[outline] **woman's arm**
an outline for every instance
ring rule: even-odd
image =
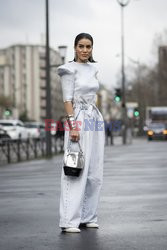
[[[67,115],[74,115],[74,113],[72,103],[71,101],[65,101],[64,103],[64,107]]]
[[[60,75],[61,79],[63,96],[64,106],[67,115],[67,119],[69,123],[73,124],[72,121],[73,120],[74,122],[74,112],[73,108],[72,101],[74,94],[74,85],[75,79],[73,71],[65,67],[63,65],[58,68],[58,74]],[[73,141],[78,141],[79,139],[79,132],[78,132],[76,127],[74,126],[70,126],[70,139]],[[69,114],[69,118],[68,116]]]
[[[73,115],[74,117],[74,112],[72,102],[70,101],[65,101],[64,104],[64,106],[67,116],[69,115]],[[71,128],[70,133],[70,139],[73,141],[77,141],[81,138],[80,137],[79,133],[76,128]]]

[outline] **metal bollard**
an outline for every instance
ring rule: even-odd
[[[7,142],[7,160],[9,164],[11,162],[10,151],[10,141],[9,140],[5,141]]]
[[[30,142],[29,141],[29,137],[26,141],[26,155],[27,161],[29,158],[29,146]]]
[[[17,161],[20,162],[21,161],[20,148],[20,139],[18,139],[17,142]]]

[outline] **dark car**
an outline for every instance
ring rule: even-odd
[[[151,123],[148,127],[147,134],[148,140],[158,139],[162,139],[167,140],[167,125],[163,123]]]

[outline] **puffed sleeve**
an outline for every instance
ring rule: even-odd
[[[64,103],[66,101],[72,101],[74,93],[74,72],[70,69],[64,65],[63,65],[59,67],[58,66],[57,72],[61,79],[62,89],[63,95],[63,99]]]

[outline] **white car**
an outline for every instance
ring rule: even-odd
[[[26,122],[25,124],[25,128],[26,127],[29,134],[29,137],[32,138],[44,138],[45,136],[45,124],[44,124],[41,122]]]
[[[1,124],[3,128],[11,139],[27,139],[29,135],[28,136],[28,132],[26,128],[25,127],[23,122],[19,120],[0,120],[0,126]]]

